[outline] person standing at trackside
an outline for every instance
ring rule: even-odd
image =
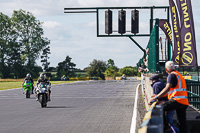
[[[163,96],[168,92],[168,100],[170,100],[162,104],[163,106],[164,111],[176,110],[177,119],[178,121],[177,123],[179,127],[180,133],[187,133],[186,120],[186,110],[189,104],[188,99],[187,93],[186,88],[187,90],[186,83],[186,82],[182,75],[177,71],[176,72],[175,67],[173,61],[167,61],[165,65],[165,69],[168,74],[167,83],[165,88],[157,95],[155,95],[149,100],[150,102],[157,99],[162,97]],[[166,117],[165,119],[165,125],[166,123]]]
[[[151,86],[153,89],[153,94],[156,95],[160,93],[165,87],[165,83],[161,80],[160,79],[158,74],[152,74],[149,79],[151,82]],[[168,100],[167,96],[166,95],[158,99],[158,104],[160,104]],[[153,103],[155,100],[153,102],[152,100],[150,104],[150,102],[148,103],[149,105]]]
[[[164,84],[163,80],[161,80],[158,74],[152,74],[149,79],[151,81],[151,85],[153,89],[153,95],[156,95],[160,93],[165,87],[165,82]],[[176,133],[179,133],[179,129],[177,127],[173,126],[173,122],[174,110],[169,111],[165,112],[165,116],[166,116],[169,123],[172,129],[170,130],[175,130]],[[168,101],[168,100],[167,96],[168,98],[167,92],[165,95],[158,99],[158,103],[157,104],[159,105],[167,101]],[[154,100],[152,101],[147,103],[150,105],[154,102],[156,101]]]

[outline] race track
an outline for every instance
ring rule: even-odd
[[[22,94],[22,89],[16,89],[4,91],[0,91],[0,133],[129,133],[130,129],[133,111],[133,107],[135,98],[136,88],[139,83],[140,82],[134,81],[86,81],[84,82],[79,82],[68,84],[56,85],[52,86],[52,90],[51,101],[47,104],[47,108],[41,108],[39,103],[35,99],[35,95],[31,95],[31,99],[26,99],[24,94]]]

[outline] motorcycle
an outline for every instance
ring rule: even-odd
[[[38,97],[38,101],[40,102],[42,108],[47,107],[47,102],[50,101],[50,85],[46,85],[48,84],[46,83],[41,82],[41,84],[40,82],[36,88],[36,96]]]
[[[31,92],[32,94],[32,88],[33,90],[32,86],[32,82],[30,80],[26,80],[23,85],[23,92],[26,96],[26,98],[30,98]]]

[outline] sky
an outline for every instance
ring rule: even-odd
[[[168,0],[0,0],[0,12],[6,15],[11,16],[14,10],[18,10],[22,9],[31,12],[35,16],[37,20],[43,22],[44,36],[50,40],[50,48],[51,52],[49,62],[50,60],[50,66],[56,67],[58,63],[64,61],[66,56],[70,56],[75,64],[77,68],[83,69],[88,66],[94,59],[106,61],[110,59],[114,60],[116,66],[120,68],[127,66],[136,66],[136,64],[143,55],[143,53],[129,38],[125,37],[97,37],[96,29],[97,31],[96,22],[96,14],[92,13],[82,14],[68,14],[64,13],[64,8],[81,7],[130,7],[153,6],[169,6]],[[191,0],[192,4],[193,13],[196,37],[196,41],[198,60],[198,64],[200,64],[200,0]],[[139,33],[149,33],[149,18],[150,14],[148,10],[139,10],[140,16]],[[100,34],[104,34],[105,25],[104,18],[105,18],[104,14],[105,10],[101,10],[99,18],[100,30]],[[149,37],[134,37],[135,40],[145,49],[148,43]],[[154,13],[154,18],[165,18],[166,13],[165,10],[155,10]],[[113,29],[117,31],[117,10],[113,10]],[[126,29],[130,31],[130,19],[129,14],[130,10],[127,10],[127,23]],[[40,60],[38,60],[36,64],[41,65]]]

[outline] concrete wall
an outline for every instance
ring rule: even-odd
[[[143,94],[145,99],[144,98],[146,110],[150,109],[149,108],[148,101],[149,97],[150,99],[153,94],[153,88],[151,86],[151,82],[150,84],[149,77],[152,75],[150,74],[142,74],[141,77],[142,91]]]

